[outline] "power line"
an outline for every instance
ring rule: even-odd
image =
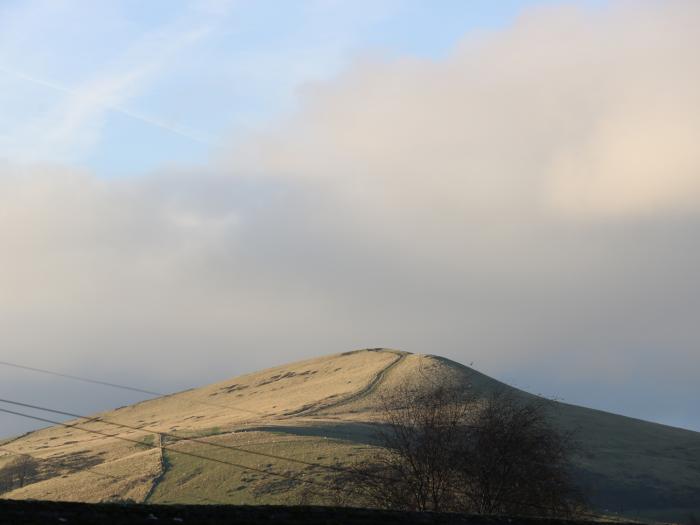
[[[161,435],[177,441],[186,441],[228,450],[256,455],[269,459],[273,459],[336,471],[344,469],[330,465],[324,465],[294,458],[290,458],[273,454],[251,450],[231,445],[226,445],[203,440],[198,438],[178,436],[177,435],[145,427],[138,427],[112,421],[97,417],[93,418],[70,412],[48,408],[36,405],[0,398],[0,402],[8,404],[76,418],[86,420],[86,423],[96,422],[100,422],[123,428],[148,432]],[[66,423],[62,426],[75,426]]]
[[[87,472],[97,476],[115,480],[122,480],[127,478],[127,475],[117,476],[97,471],[89,467],[88,467],[75,471],[69,471],[69,474]],[[31,458],[36,461],[45,463],[52,464],[49,458],[41,458],[27,453],[13,451],[4,447],[0,447],[0,450],[14,456]],[[201,496],[200,499],[216,504],[220,504],[224,505],[228,503],[220,500],[214,500]]]
[[[326,465],[278,455],[255,451],[238,447],[205,441],[195,438],[188,438],[144,427],[132,426],[107,420],[96,416],[92,418],[73,413],[43,407],[0,398],[0,402],[53,413],[85,420],[85,423],[100,422],[114,426],[153,433],[170,438],[176,441],[188,441],[200,444],[264,457],[342,473],[350,473],[352,470],[335,465]],[[134,387],[33,367],[0,361],[0,366],[6,366],[84,382],[163,397],[172,395]],[[162,449],[189,456],[275,476],[298,482],[320,484],[314,481],[247,466],[162,446]],[[1,412],[84,431],[155,448],[159,447],[114,434],[110,434],[80,427],[78,423],[68,424],[0,408]],[[247,412],[259,415],[268,415],[258,412],[240,408],[184,398],[181,400],[191,403]],[[523,505],[549,511],[549,508],[522,502],[508,502],[514,504]],[[369,476],[386,482],[394,481],[382,476]],[[422,363],[419,370],[421,375],[432,383],[422,369]],[[600,516],[596,514],[578,513],[584,516]],[[318,496],[326,496],[314,493]]]
[[[124,437],[117,434],[111,434],[92,429],[81,427],[76,424],[69,424],[54,420],[11,410],[0,407],[0,412],[64,427],[113,438],[154,449],[158,448],[198,459],[209,461],[264,474],[278,477],[297,482],[323,486],[322,484],[310,479],[306,479],[269,470],[262,469],[225,460],[218,458],[214,458],[172,448],[165,445],[156,445]],[[24,406],[24,404],[16,403],[12,403]]]
[[[54,371],[33,367],[12,363],[4,361],[0,361],[0,365],[35,372],[41,373],[74,380],[104,386],[141,393],[149,395],[164,396],[165,394],[153,391],[125,385],[98,380],[88,378]]]
[[[175,441],[188,441],[208,446],[256,455],[272,459],[289,462],[336,472],[348,472],[348,470],[337,466],[320,464],[303,460],[256,451],[230,445],[226,445],[198,439],[179,436],[167,432],[163,432],[143,426],[135,426],[119,423],[98,417],[91,418],[78,414],[0,398],[0,402],[23,407],[85,420],[87,423],[97,421],[119,427],[159,434]],[[31,371],[78,381],[159,396],[169,396],[153,391],[94,379],[81,376],[72,375],[41,368],[27,366],[0,360],[0,365]],[[248,412],[262,416],[267,415],[260,412],[229,406],[184,398],[183,400],[190,403]]]
[[[62,378],[92,384],[145,394],[158,397],[168,397],[174,395],[122,384],[93,379],[83,376],[79,376],[36,367],[33,367],[5,361],[0,361],[0,366],[4,366]],[[235,405],[226,405],[184,398],[181,401],[207,406],[234,410],[260,416],[265,416],[265,413],[239,407]]]
[[[28,457],[40,462],[43,462],[51,464],[52,462],[47,458],[40,458],[35,456],[31,454],[20,452],[13,451],[7,448],[0,446],[0,450],[11,455],[22,457]],[[78,470],[69,473],[88,471],[87,472],[100,476],[113,479],[120,479],[120,477],[109,474],[96,471],[89,467]]]
[[[72,474],[86,472],[102,477],[115,480],[122,480],[127,478],[127,475],[117,476],[97,471],[89,467],[88,467],[77,470],[69,471],[69,474]],[[25,452],[19,452],[13,451],[4,447],[0,447],[0,451],[6,452],[8,454],[19,457],[29,457],[36,461],[50,464],[54,463],[48,458],[41,458]],[[200,499],[216,504],[226,505],[228,502],[214,500],[203,496],[199,496]],[[45,479],[51,479],[50,477]]]
[[[333,471],[337,473],[355,473],[349,469],[340,466],[326,465],[262,452],[254,451],[237,447],[204,441],[194,438],[186,438],[155,430],[140,428],[96,418],[90,418],[72,413],[0,398],[0,402],[53,413],[84,419],[89,423],[94,422],[100,422],[134,430],[143,430],[182,441],[188,441],[213,447],[265,457],[269,459],[275,459]],[[251,467],[174,449],[163,445],[162,449],[167,450],[201,459],[213,461],[277,476],[296,481],[300,481],[305,483],[318,484],[317,482]],[[77,424],[60,423],[47,419],[20,413],[0,408],[0,412],[3,412],[42,421],[58,424],[64,427],[77,429],[142,445],[146,444],[141,441],[123,437],[117,434],[110,434],[77,426]],[[363,473],[365,477],[382,482],[397,482],[400,480],[388,478],[385,476]],[[519,502],[517,504],[529,506],[543,510],[552,510],[548,508]],[[159,448],[155,445],[146,445],[150,448]],[[315,493],[316,496],[325,497],[327,495]]]
[[[6,399],[0,397],[0,402],[4,403],[76,418],[85,420],[85,423],[103,423],[132,430],[138,430],[152,433],[167,437],[177,441],[186,441],[230,451],[239,452],[302,465],[309,467],[331,471],[337,473],[353,473],[350,469],[335,465],[326,465],[284,456],[251,450],[239,447],[210,442],[195,438],[184,437],[144,427],[137,427],[107,420],[97,417],[89,417],[74,413]],[[78,423],[65,423],[0,408],[1,412],[59,425],[65,428],[72,428],[141,445],[146,445],[150,448],[159,448],[155,445],[150,445],[138,440],[123,437],[118,434],[111,434],[78,426]],[[183,451],[162,445],[160,448],[196,458],[219,462],[236,467],[247,469],[303,483],[320,484],[314,481],[238,464]],[[388,480],[384,477],[365,473],[365,476],[384,482],[397,480]],[[313,493],[325,499],[326,494]],[[324,489],[328,487],[322,485]]]
[[[0,398],[0,402],[85,420],[86,423],[95,422],[101,422],[118,427],[158,434],[169,438],[175,441],[187,441],[203,445],[245,453],[282,461],[299,464],[309,467],[319,468],[335,472],[347,473],[348,469],[337,466],[321,464],[293,458],[251,450],[239,447],[210,442],[199,439],[179,436],[167,432],[163,432],[143,426],[134,426],[116,422],[97,417],[92,418],[74,413]],[[78,381],[159,396],[168,396],[163,394],[150,390],[68,374],[46,369],[21,365],[0,360],[0,365],[31,371]],[[258,415],[266,415],[259,412],[201,401],[185,399],[185,400],[195,404],[199,404],[249,412]],[[115,435],[101,433],[107,437],[119,437]],[[75,426],[64,423],[60,424],[65,427]]]
[[[160,449],[203,460],[210,461],[238,468],[252,471],[310,485],[318,485],[327,490],[327,486],[312,479],[305,479],[295,476],[241,464],[172,448],[162,444],[156,445],[141,441],[78,426],[78,423],[70,424],[7,409],[0,407],[0,412],[69,428],[113,438],[154,449]],[[190,441],[205,445],[277,459],[298,463],[318,468],[323,468],[345,473],[352,472],[348,468],[325,465],[265,453],[188,438],[183,438],[166,433],[152,430],[147,431],[185,441]],[[100,422],[137,430],[143,429],[95,418],[90,418],[71,413],[4,399],[0,399],[0,402],[84,419],[88,422]],[[517,502],[504,500],[504,503],[527,506],[534,509],[544,510],[548,512],[553,510],[549,507],[525,502]],[[364,473],[363,476],[387,483],[398,481],[384,476]],[[600,517],[600,515],[578,511],[578,515],[591,517]],[[326,498],[328,494],[310,491],[316,496]]]
[[[168,397],[176,394],[166,394],[151,390],[110,382],[55,371],[51,370],[4,361],[0,361],[0,366],[5,366],[83,382],[162,397]],[[232,405],[226,405],[191,399],[185,397],[178,400],[192,404],[240,411],[264,417],[270,414],[239,407]],[[98,418],[102,421],[117,426],[122,426],[134,430],[143,430],[168,436],[176,440],[186,440],[222,448],[231,448],[224,445],[213,443],[192,438],[186,438],[149,429],[145,427],[133,427]],[[67,416],[90,420],[86,416],[28,405],[18,405]],[[422,362],[419,362],[419,372],[422,377],[435,386],[435,382],[424,373]],[[277,457],[273,455],[270,459],[280,459],[285,461],[298,462],[303,461],[290,458]],[[303,462],[304,464],[337,470],[333,467],[320,465],[309,462]],[[618,451],[614,453],[637,457],[637,454]],[[658,456],[662,459],[677,461],[679,459],[662,456]],[[241,451],[253,454],[263,454],[243,449]],[[12,405],[11,401],[6,401]]]

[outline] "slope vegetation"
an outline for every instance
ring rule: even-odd
[[[313,502],[315,488],[332,473],[328,466],[359,460],[377,445],[372,426],[379,414],[378,399],[401,383],[454,385],[483,394],[511,387],[445,358],[382,349],[367,349],[298,362],[238,377],[201,388],[150,400],[69,423],[70,427],[52,427],[34,432],[0,446],[0,469],[23,453],[37,460],[37,469],[23,486],[4,493],[1,497],[16,499],[43,499],[92,502],[122,500],[155,503],[242,503],[253,504]],[[556,416],[563,427],[577,430],[584,449],[578,461],[581,482],[588,490],[592,501],[602,509],[634,516],[671,519],[693,511],[700,514],[700,434],[571,405],[557,403]],[[512,388],[519,397],[531,395]]]

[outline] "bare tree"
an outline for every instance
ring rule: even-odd
[[[440,511],[453,509],[457,503],[454,487],[458,480],[458,471],[454,468],[464,436],[464,429],[468,422],[470,406],[468,391],[439,387],[427,389],[404,384],[398,387],[391,396],[381,398],[381,421],[378,432],[378,440],[382,447],[372,456],[350,467],[336,476],[331,485],[336,493],[350,494],[352,501],[374,507],[423,511]]]
[[[504,392],[498,392],[480,401],[473,413],[472,423],[466,432],[459,469],[463,477],[459,489],[465,497],[463,507],[480,514],[543,515],[571,515],[582,503],[582,498],[573,480],[571,459],[577,448],[573,436],[560,430],[551,422],[550,413],[553,404],[545,400],[529,400]]]
[[[382,419],[378,435],[381,446],[374,455],[338,473],[330,484],[330,490],[357,504],[383,508],[424,511],[455,511],[485,514],[526,514],[551,515],[570,514],[578,502],[577,493],[571,479],[569,460],[574,449],[572,440],[549,422],[546,406],[543,402],[526,402],[504,393],[476,400],[469,389],[452,389],[438,386],[415,388],[405,385],[398,388],[393,395],[382,400]]]
[[[36,476],[38,472],[38,462],[33,458],[27,455],[20,455],[15,458],[3,466],[0,470],[0,492],[7,492],[24,486],[33,480]]]

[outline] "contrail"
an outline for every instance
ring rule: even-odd
[[[119,106],[105,104],[101,104],[105,109],[131,118],[149,125],[159,128],[201,144],[210,144],[209,140],[194,132],[173,124],[138,113]],[[48,81],[25,74],[21,72],[9,69],[0,65],[0,72],[28,82],[74,96],[80,96],[79,92],[54,82]]]

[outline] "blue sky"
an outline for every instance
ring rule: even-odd
[[[201,164],[222,143],[294,111],[301,86],[327,80],[356,60],[373,56],[392,57],[410,56],[437,59],[450,52],[457,41],[471,31],[493,30],[508,24],[531,4],[555,3],[530,0],[481,0],[459,1],[378,0],[366,1],[318,0],[296,2],[237,0],[173,0],[98,2],[82,0],[5,0],[0,5],[0,157],[14,161],[46,161],[85,167],[102,176],[136,175],[174,165]]]

